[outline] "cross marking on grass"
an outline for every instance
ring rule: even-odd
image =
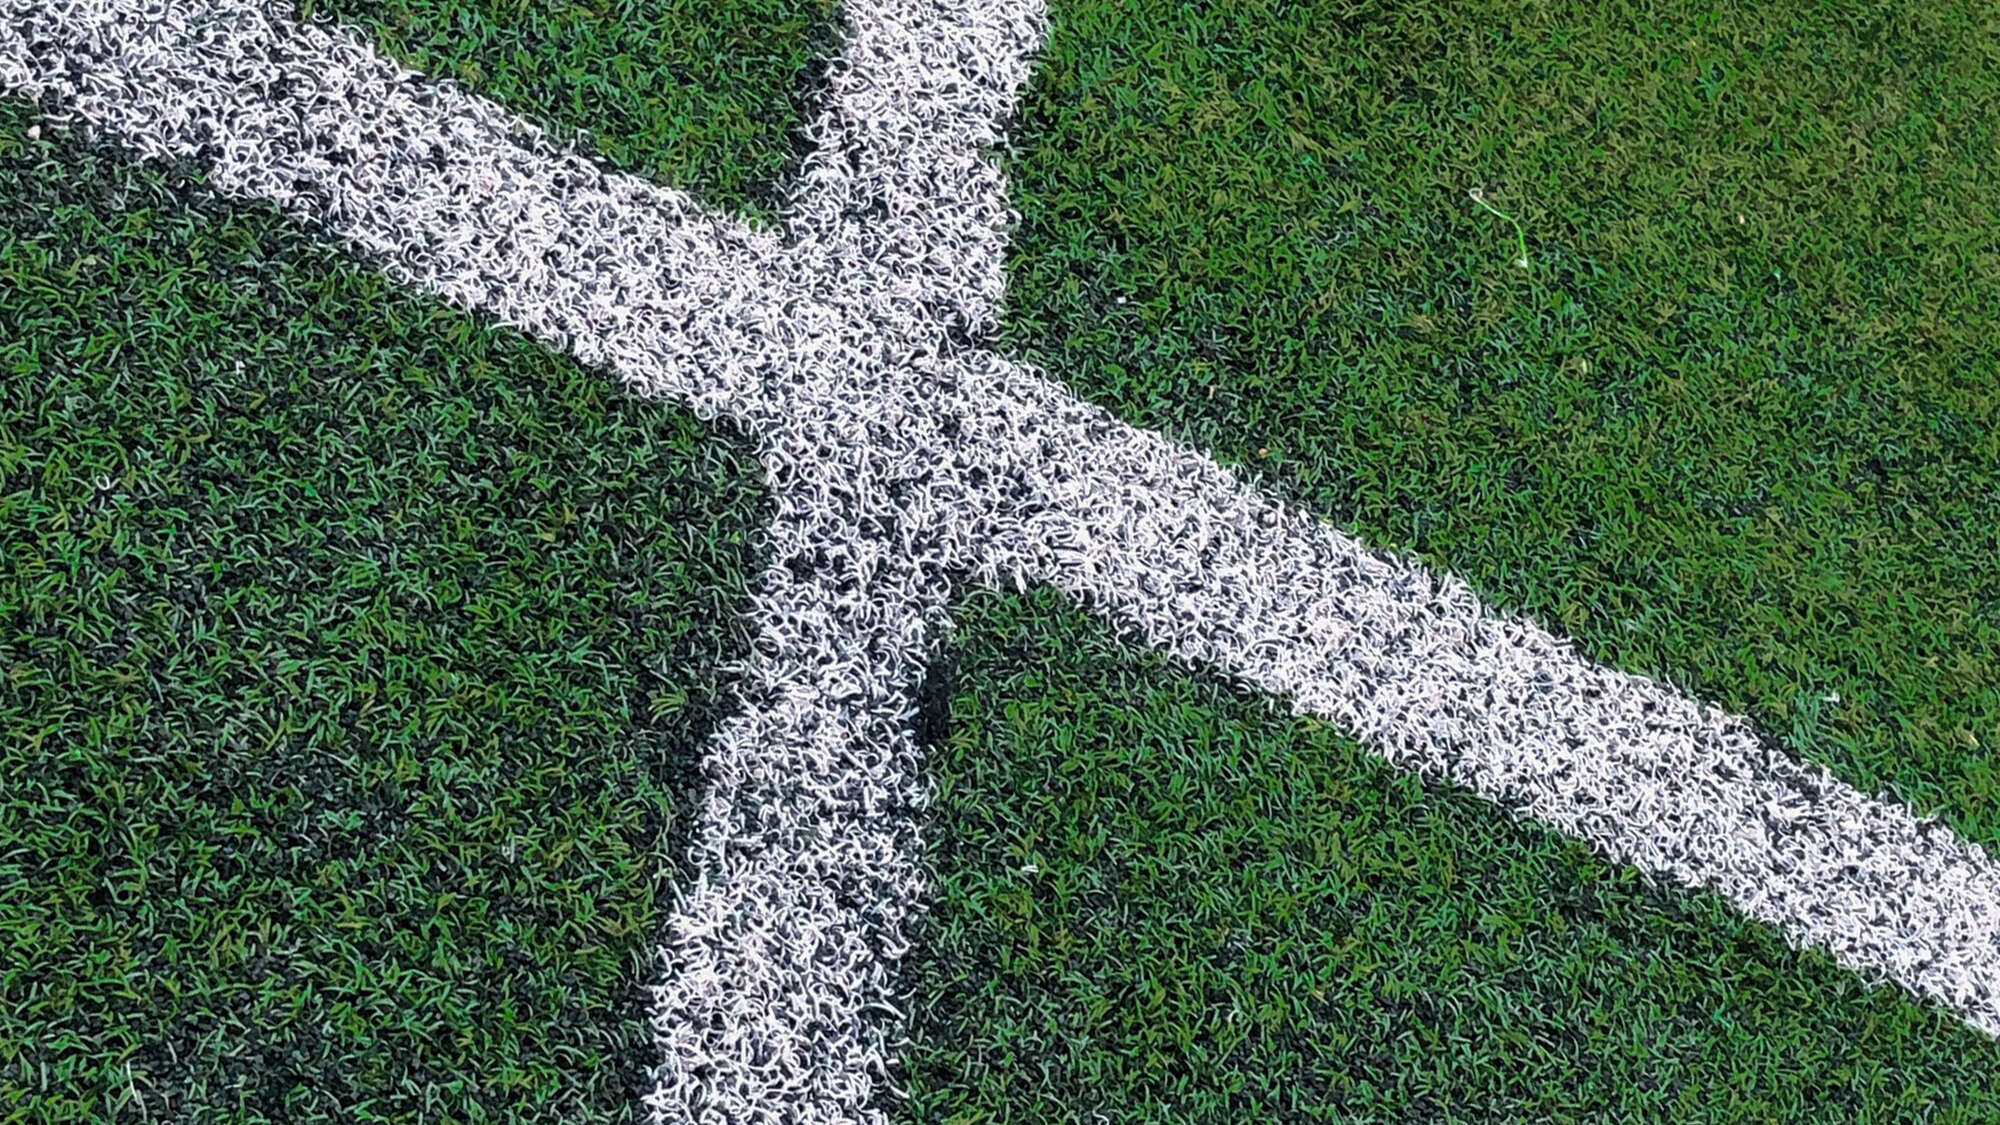
[[[756,439],[775,507],[753,611],[759,636],[734,689],[739,711],[710,745],[690,884],[667,921],[654,1019],[663,1057],[647,1107],[656,1121],[850,1122],[882,1120],[901,1021],[895,973],[924,894],[916,822],[926,796],[912,695],[948,629],[948,598],[962,582],[1051,584],[1177,657],[1227,673],[1342,726],[1397,764],[1458,783],[1655,875],[1706,888],[1859,971],[1896,980],[1989,1032],[2000,1032],[2000,872],[1977,845],[1796,761],[1738,720],[1648,680],[1594,664],[1538,626],[1494,613],[1459,580],[1369,549],[1316,516],[1271,501],[1203,454],[1130,426],[990,347],[1005,289],[1006,182],[990,158],[1045,31],[1037,0],[854,0],[782,235],[706,212],[684,194],[594,166],[488,102],[397,68],[345,30],[299,23],[258,0],[0,0],[0,87],[37,99],[56,119],[107,132],[146,158],[193,162],[220,193],[270,202],[312,220],[392,274],[611,370],[632,387],[735,422]]]

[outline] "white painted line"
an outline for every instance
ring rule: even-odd
[[[44,98],[58,114],[110,130],[144,154],[206,160],[219,190],[308,214],[406,279],[610,366],[636,388],[734,418],[756,437],[777,511],[755,610],[760,639],[739,680],[739,715],[714,738],[694,855],[700,874],[670,917],[654,1016],[664,1056],[648,1106],[655,1122],[880,1122],[899,1025],[896,971],[923,894],[914,823],[926,789],[911,731],[913,685],[941,636],[953,573],[999,582],[1048,581],[1187,660],[1220,668],[1362,736],[1394,762],[1456,781],[1654,874],[1705,887],[1858,970],[1894,979],[1996,1035],[2000,872],[1979,848],[1788,758],[1737,720],[1655,684],[1589,663],[1540,628],[1492,613],[1459,581],[1372,551],[1307,514],[1283,510],[1203,455],[1126,425],[1029,368],[980,349],[1004,293],[1005,181],[979,154],[1014,105],[1044,18],[1035,1],[856,0],[785,243],[698,211],[683,195],[593,169],[479,99],[416,81],[343,32],[297,27],[244,0],[202,4],[77,0],[57,14],[19,0],[0,1],[0,85]]]
[[[918,861],[917,814],[925,798],[921,754],[911,733],[910,696],[922,673],[948,585],[898,564],[795,491],[783,493],[770,541],[777,561],[766,573],[753,611],[761,624],[756,653],[734,688],[740,712],[715,735],[703,764],[709,787],[700,810],[692,859],[699,876],[680,896],[668,925],[651,1023],[664,1054],[646,1105],[654,1121],[819,1122],[866,1119],[876,1080],[887,1073],[895,965],[907,948],[905,926],[927,897]]]
[[[1039,2],[897,3],[857,0],[846,7],[846,48],[827,70],[827,98],[789,219],[794,325],[778,411],[753,421],[780,510],[764,595],[755,610],[765,642],[752,664],[739,718],[711,745],[694,865],[702,873],[669,917],[652,1022],[665,1050],[647,1105],[655,1122],[881,1122],[880,1091],[893,1089],[891,1040],[901,1022],[897,969],[907,948],[906,926],[927,899],[916,828],[926,794],[920,751],[911,733],[914,692],[933,644],[944,634],[950,571],[966,568],[976,545],[955,517],[998,499],[968,486],[951,457],[949,366],[936,359],[946,331],[989,333],[1003,293],[1007,208],[1004,178],[979,149],[997,140],[1042,33]]]
[[[1283,508],[1208,458],[1048,389],[1038,373],[1024,369],[1008,377],[1016,395],[1036,401],[966,428],[984,448],[1029,450],[1012,468],[1035,486],[1014,517],[995,517],[1009,538],[988,569],[1048,582],[1139,632],[1148,643],[1293,700],[1296,711],[1332,720],[1398,765],[1455,782],[1649,873],[1719,893],[1749,915],[1778,926],[1795,946],[1821,948],[1851,968],[1895,980],[2000,1036],[2000,869],[1980,847],[1894,803],[1873,799],[1758,736],[1747,722],[1650,680],[1592,662],[1539,626],[1491,611],[1462,580],[1369,548],[1309,513]]]
[[[267,200],[324,224],[396,277],[525,330],[587,363],[607,365],[645,391],[680,398],[708,417],[741,411],[754,386],[779,253],[778,237],[699,209],[688,196],[635,177],[611,173],[550,143],[541,130],[451,85],[420,79],[338,28],[295,24],[274,6],[241,0],[205,4],[124,0],[0,0],[0,88],[43,101],[59,119],[85,121],[149,158],[198,160],[215,190],[235,198]]]
[[[872,310],[885,327],[935,335],[942,317],[957,316],[961,330],[982,337],[995,330],[1006,283],[1004,264],[1008,229],[1017,218],[1008,198],[1004,174],[983,150],[998,143],[1030,71],[1030,58],[1047,34],[1041,0],[848,0],[843,11],[845,34],[842,55],[828,68],[826,104],[810,130],[816,146],[802,170],[790,222],[814,273],[851,277],[853,268],[866,262]]]

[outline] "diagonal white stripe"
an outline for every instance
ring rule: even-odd
[[[709,747],[710,792],[702,810],[694,866],[702,873],[669,917],[653,1017],[664,1055],[648,1105],[654,1121],[807,1123],[882,1120],[877,1081],[887,1084],[898,1015],[896,967],[906,950],[905,925],[926,900],[915,822],[926,795],[911,700],[929,645],[943,632],[949,570],[963,568],[973,545],[955,521],[958,513],[989,506],[955,470],[948,412],[958,392],[935,355],[949,324],[963,333],[988,330],[1002,294],[1007,209],[1004,179],[979,148],[997,139],[1042,31],[1038,0],[958,0],[946,3],[851,3],[845,52],[829,69],[827,98],[791,215],[795,348],[773,381],[782,408],[754,423],[780,512],[771,537],[777,559],[756,612],[762,633],[740,715]]]
[[[64,4],[0,0],[0,88],[41,99],[52,115],[108,130],[145,157],[199,161],[212,186],[227,196],[266,200],[321,222],[403,280],[499,318],[591,364],[605,364],[646,391],[685,400],[707,417],[754,409],[758,362],[788,350],[767,338],[776,330],[779,239],[699,208],[686,194],[611,172],[550,144],[541,130],[453,86],[420,79],[341,29],[295,23],[255,0],[194,4],[117,0]]]
[[[779,513],[741,716],[714,740],[696,856],[703,873],[670,920],[657,1014],[665,1055],[651,1107],[657,1121],[875,1121],[904,922],[919,906],[911,816],[923,795],[909,725],[909,690],[955,570],[993,581],[1047,580],[1186,659],[1219,668],[1345,726],[1400,764],[1455,780],[1652,873],[1717,890],[1747,912],[1865,972],[1884,974],[2000,1035],[1995,996],[2000,875],[1981,848],[1790,759],[1739,721],[1646,680],[1592,664],[1542,629],[1486,610],[1462,582],[1369,550],[1321,521],[1262,497],[1204,455],[1125,425],[1029,368],[968,346],[990,327],[1003,282],[1005,182],[978,154],[1013,105],[1043,18],[1033,0],[856,0],[786,244],[694,211],[684,196],[593,169],[476,98],[414,80],[340,33],[295,27],[242,0],[148,13],[130,0],[78,0],[60,10],[0,0],[0,84],[43,97],[51,110],[112,130],[144,154],[206,160],[220,189],[310,214],[405,278],[611,366],[635,386],[738,418],[757,437]]]
[[[994,361],[993,380],[1033,405],[989,412],[973,432],[980,448],[1017,454],[995,470],[1033,483],[1034,491],[988,525],[1002,530],[986,574],[1044,580],[1139,632],[1148,643],[1292,699],[1297,711],[1333,720],[1399,765],[1448,779],[1652,874],[1719,893],[1750,915],[1778,926],[1795,945],[1823,948],[1848,967],[1889,978],[1938,1001],[1989,1034],[2000,1035],[2000,867],[1978,846],[1894,803],[1874,799],[1759,737],[1747,722],[1652,681],[1591,662],[1542,627],[1489,610],[1462,580],[1369,548],[1324,521],[1263,496],[1204,455],[1128,425],[1051,387],[1038,373]]]

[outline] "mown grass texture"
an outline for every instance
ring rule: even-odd
[[[1569,633],[1588,653],[1747,713],[1792,749],[1992,844],[2000,840],[1991,748],[2000,741],[2000,583],[1992,578],[2000,500],[1994,251],[1994,15],[1978,5],[1104,4],[1057,3],[1055,33],[1007,155],[1024,221],[1015,245],[1009,345],[1128,418],[1200,444],[1359,535],[1462,573],[1493,602]],[[1042,600],[973,601],[931,841],[943,889],[920,955],[911,1121],[1535,1120],[1982,1121],[2000,1114],[1995,1045],[1893,991],[1871,993],[1817,955],[1799,956],[1705,897],[1657,893],[1578,847],[1385,771],[1312,722],[1278,718],[1209,679],[1185,677]],[[1517,267],[1517,231],[1467,197],[1473,191],[1523,224],[1530,266]]]
[[[761,499],[744,449],[670,406],[631,400],[607,378],[388,283],[272,213],[205,199],[174,176],[86,146],[72,132],[27,139],[33,117],[10,102],[0,116],[0,875],[0,1121],[627,1121],[653,1056],[642,1013],[672,839],[683,829],[696,747],[713,722],[719,666],[743,649],[742,605]]]
[[[1569,632],[1593,655],[1715,698],[1866,789],[1885,790],[1993,843],[2000,584],[1990,579],[2000,508],[1993,345],[1994,15],[1976,5],[1117,4],[1066,2],[1007,156],[1022,211],[1007,345],[1128,417],[1206,446],[1353,531],[1463,573],[1494,602]],[[951,726],[935,756],[943,788],[929,834],[941,895],[910,976],[920,998],[904,1121],[1534,1120],[1983,1121],[2000,1115],[1993,1044],[1893,990],[1878,991],[1702,897],[1664,891],[1479,803],[1391,774],[1337,734],[1140,653],[1043,595],[965,600]],[[334,8],[374,29],[388,50],[564,128],[587,128],[610,158],[768,219],[811,18],[769,51],[723,10],[434,4]],[[412,1088],[466,1116],[588,1104],[608,1117],[630,1070],[525,1016],[446,1051],[430,1028],[484,1026],[493,995],[466,984],[383,1039],[312,1040],[260,1105],[222,1059],[271,1031],[213,1027],[196,1062],[171,1051],[157,1088],[235,1091],[234,1120],[361,1102],[389,1119],[422,1119]],[[125,1043],[164,1041],[171,1011],[95,990],[38,1009],[62,1059],[98,1058],[76,1027],[118,1027]],[[533,1079],[494,1093],[383,1068],[413,1043],[442,1069],[506,1059]],[[565,918],[580,907],[537,880],[516,897]],[[1530,268],[1517,268],[1515,229],[1466,197],[1471,189],[1524,225]],[[605,998],[641,976],[632,965],[588,978]],[[432,340],[425,366],[451,370],[460,342]],[[120,1098],[109,1070],[87,1076],[98,1107]],[[157,879],[126,915],[176,901]],[[717,112],[674,108],[712,81]],[[330,1023],[269,1018],[282,1037]],[[363,794],[328,792],[324,807],[366,807]],[[321,913],[292,932],[341,934]]]

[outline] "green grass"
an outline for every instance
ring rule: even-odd
[[[1333,729],[1131,649],[1055,595],[980,595],[962,601],[950,734],[932,756],[942,783],[928,831],[941,886],[911,973],[918,1005],[904,1121],[934,1125],[1237,1122],[1986,1122],[2000,1118],[2000,1056],[1989,1039],[1893,988],[1873,989],[1822,955],[1801,955],[1715,898],[1661,890],[1565,837],[1522,824],[1486,803],[1394,770]]]
[[[361,28],[390,56],[423,73],[450,78],[567,137],[584,135],[590,150],[611,166],[647,176],[768,226],[775,221],[801,115],[817,107],[799,104],[803,84],[836,42],[836,0],[676,0],[640,3],[629,0],[561,0],[551,3],[491,0],[300,0],[300,10]]]
[[[693,751],[714,720],[717,666],[744,648],[740,613],[761,498],[744,448],[673,408],[628,399],[610,379],[387,283],[271,213],[196,200],[170,175],[83,148],[71,133],[29,142],[26,107],[0,106],[0,1002],[0,1122],[628,1121],[653,1050],[639,1015],[659,921],[663,848],[681,827]]]
[[[1755,719],[1865,788],[1890,790],[1988,841],[2000,841],[2000,795],[1990,750],[2000,746],[2000,472],[2000,259],[1990,238],[2000,187],[1989,171],[2000,139],[2000,19],[1988,5],[1698,4],[1236,5],[1227,19],[1196,8],[1060,3],[1055,40],[1026,107],[1011,171],[1026,222],[1014,250],[1011,342],[1092,399],[1212,450],[1363,536],[1460,572],[1495,601],[1566,631],[1602,660],[1671,679]],[[1513,229],[1466,198],[1473,187],[1526,226],[1531,268],[1516,268]]]
[[[1015,245],[1008,345],[1126,417],[1202,445],[1354,532],[1463,574],[1492,601],[1574,635],[1589,654],[1717,700],[1864,789],[1889,792],[1991,844],[2000,842],[2000,580],[2000,361],[1992,231],[2000,18],[1980,4],[1128,4],[1067,0],[1007,157],[1025,222]],[[2000,1118],[2000,1052],[1895,991],[1877,992],[1700,897],[1649,893],[1634,876],[1458,795],[1421,790],[1327,732],[1138,655],[1048,601],[972,599],[931,844],[943,892],[913,973],[921,996],[909,1121],[1559,1120],[1982,1121]]]
[[[0,1121],[626,1121],[649,1055],[635,1007],[691,749],[713,721],[717,665],[733,654],[758,501],[742,446],[532,346],[387,285],[263,210],[187,201],[174,177],[26,132],[26,109],[0,111],[0,1049]],[[1021,209],[1007,345],[1129,418],[1201,444],[1368,539],[1413,551],[1621,667],[1672,678],[1841,773],[2000,844],[2000,531],[2000,256],[1994,252],[2000,16],[1968,0],[1928,4],[1056,3],[1055,34],[1006,156]],[[1481,803],[1389,771],[1338,733],[1134,649],[1048,595],[966,597],[930,849],[942,891],[909,974],[918,994],[907,1122],[2000,1120],[2000,1051],[1943,1014],[1784,945],[1709,897],[1666,891]],[[592,142],[607,159],[768,222],[830,12],[827,0],[631,7],[338,0],[312,8],[364,26],[386,50]]]

